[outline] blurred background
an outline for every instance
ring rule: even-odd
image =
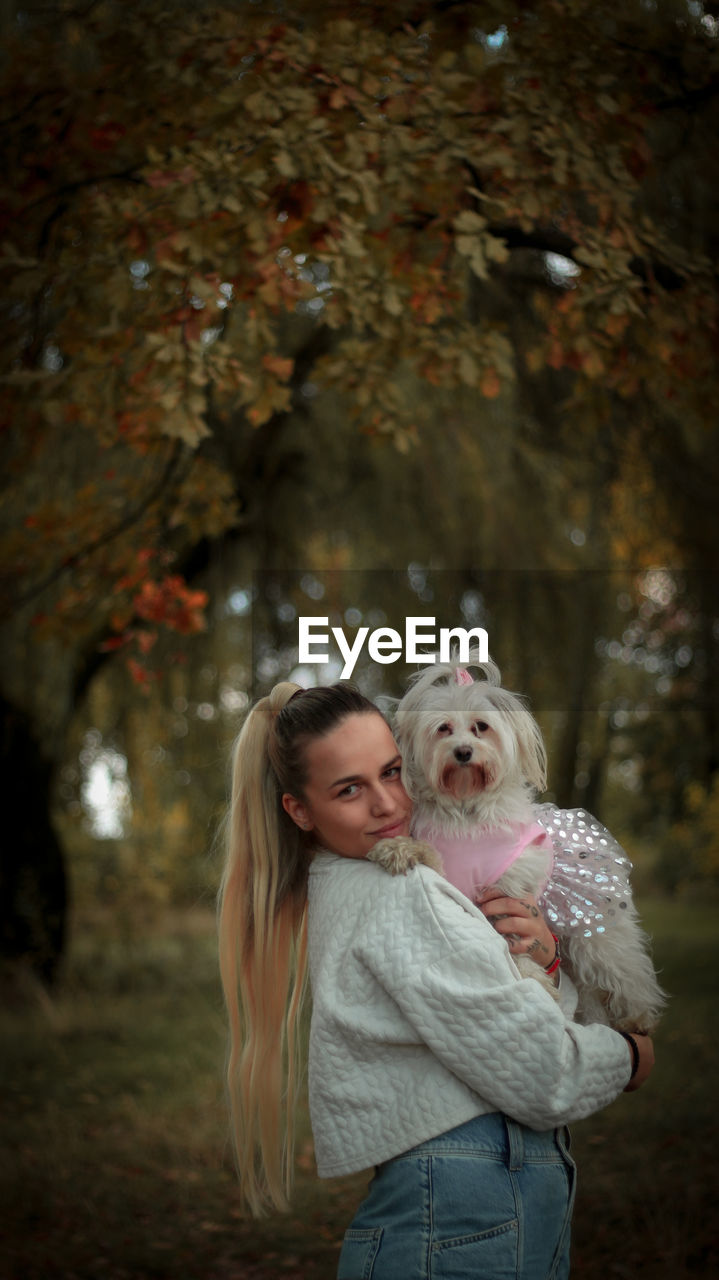
[[[248,705],[280,678],[320,683],[340,675],[339,655],[316,667],[298,663],[298,618],[326,618],[352,641],[359,627],[404,629],[406,616],[432,617],[440,627],[484,627],[507,686],[526,694],[548,740],[550,799],[594,811],[624,844],[635,864],[635,891],[671,997],[651,1086],[576,1128],[581,1175],[574,1266],[585,1277],[719,1275],[711,1082],[717,1066],[713,969],[719,878],[717,307],[719,12],[694,0],[630,0],[625,4],[437,3],[165,2],[7,3],[0,6],[5,205],[0,241],[2,402],[0,540],[3,839],[0,927],[5,1141],[1,1158],[7,1233],[0,1268],[5,1277],[329,1277],[363,1179],[318,1184],[304,1116],[296,1214],[258,1226],[240,1217],[229,1154],[223,1096],[224,1021],[214,959],[214,912],[229,749]],[[370,663],[364,650],[352,677],[372,697],[400,695],[413,665]]]

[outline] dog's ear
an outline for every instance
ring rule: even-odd
[[[422,788],[423,774],[421,763],[421,710],[424,698],[425,686],[420,691],[415,686],[406,693],[397,706],[393,726],[393,732],[402,756],[402,782],[408,794],[414,802],[418,799]]]
[[[422,773],[413,749],[413,739],[409,728],[406,724],[404,734],[396,727],[395,736],[402,756],[401,779],[404,787],[411,800],[416,801],[419,797],[419,788],[422,778]]]
[[[500,696],[496,699],[514,734],[521,772],[526,781],[540,794],[547,788],[547,754],[541,731],[536,721],[523,702],[520,696],[505,690],[497,691]]]

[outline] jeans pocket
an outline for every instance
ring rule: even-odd
[[[477,1277],[501,1277],[505,1280],[514,1280],[518,1273],[519,1245],[519,1222],[515,1219],[475,1235],[443,1241],[432,1247],[432,1276],[439,1280],[473,1280]]]
[[[383,1227],[372,1229],[348,1229],[345,1234],[339,1260],[337,1280],[372,1280],[374,1264],[380,1245],[383,1232]]]

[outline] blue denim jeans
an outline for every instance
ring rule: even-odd
[[[566,1280],[569,1274],[570,1225],[575,1189],[575,1166],[568,1153],[568,1131],[535,1132],[496,1112],[476,1118],[379,1166],[365,1198],[344,1238],[336,1280]]]

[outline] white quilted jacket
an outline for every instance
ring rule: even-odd
[[[629,1081],[631,1065],[628,1047],[620,1035],[604,1025],[581,1026],[570,1022],[558,1004],[532,979],[521,979],[504,941],[468,899],[431,869],[421,865],[404,876],[391,877],[375,863],[319,852],[311,865],[309,893],[309,955],[313,1005],[309,1058],[310,1108],[319,1176],[330,1177],[358,1171],[388,1159],[479,1114],[498,1110],[539,1131],[586,1116],[611,1102]]]

